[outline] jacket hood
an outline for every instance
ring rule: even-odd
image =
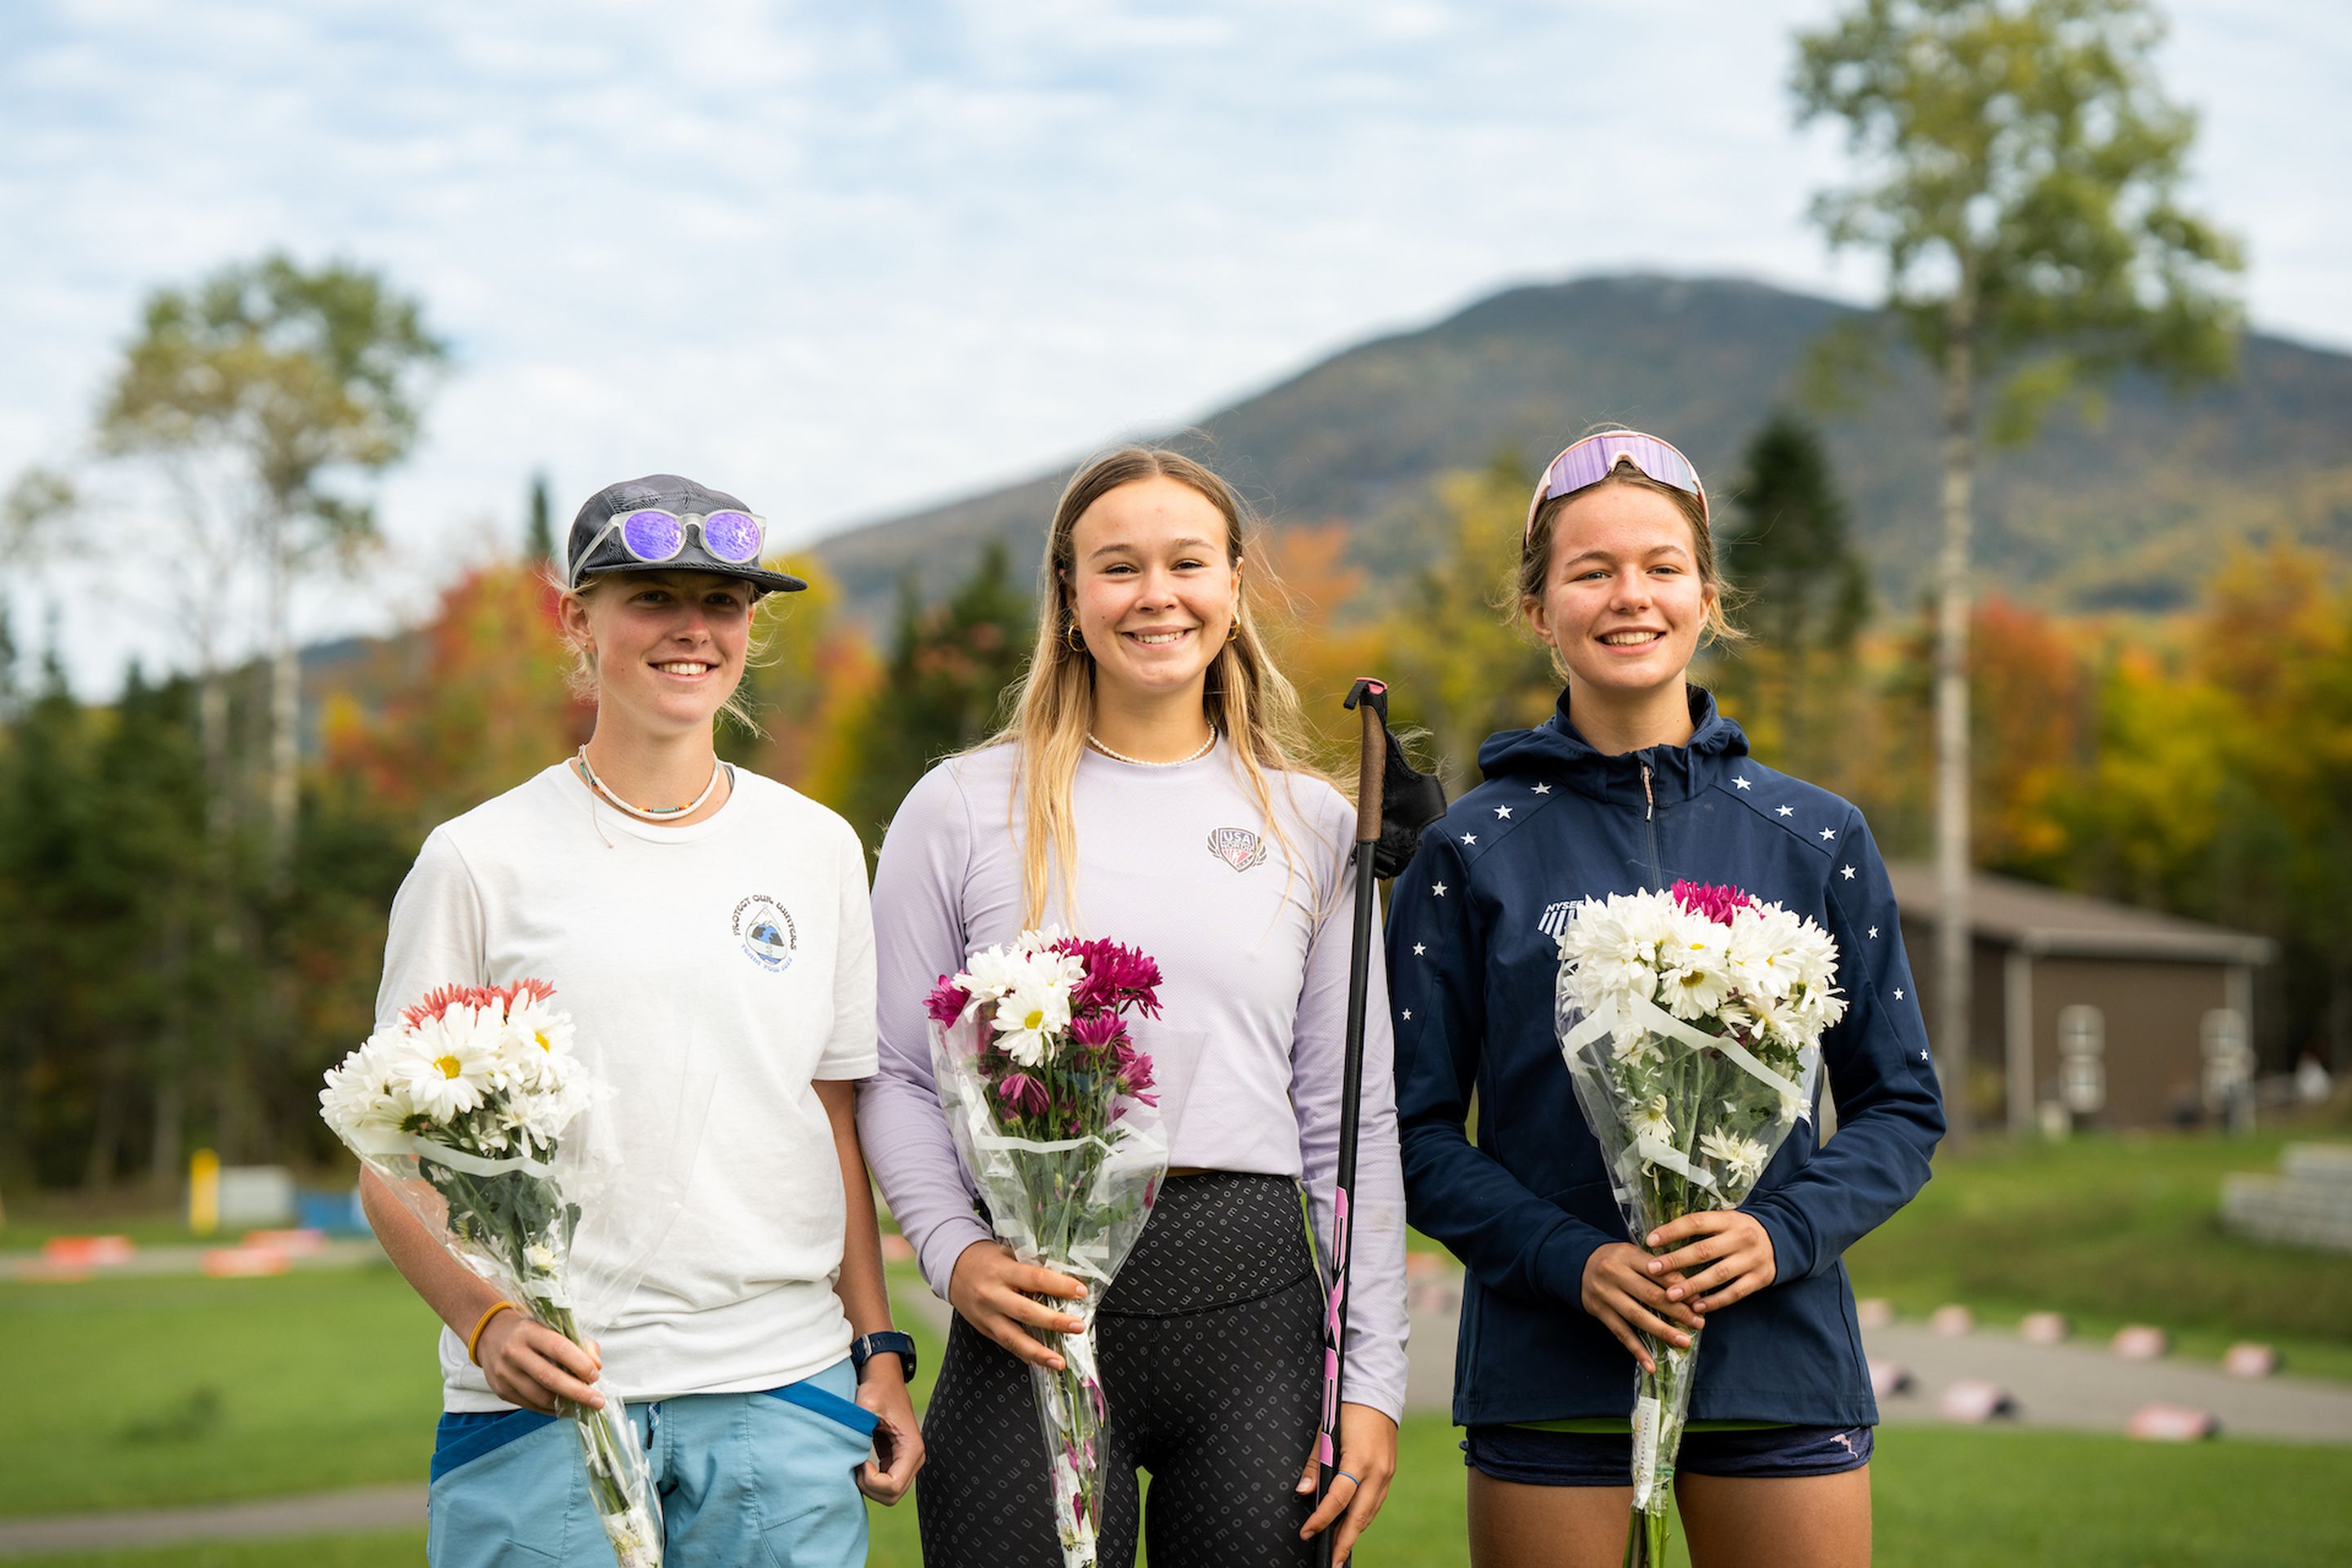
[[[1648,797],[1662,803],[1689,799],[1708,788],[1730,763],[1748,754],[1748,740],[1737,723],[1718,712],[1708,690],[1696,685],[1685,686],[1694,733],[1684,746],[1662,745],[1613,756],[1598,752],[1576,729],[1570,720],[1570,691],[1563,689],[1552,717],[1535,728],[1495,732],[1481,746],[1477,761],[1486,780],[1533,774],[1559,782],[1592,798],[1629,805],[1644,800],[1643,769],[1648,769]]]

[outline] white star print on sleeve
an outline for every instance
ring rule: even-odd
[[[1899,1001],[1904,999],[1906,994],[1903,988],[1897,987],[1893,993],[1895,999]]]
[[[1413,947],[1413,952],[1416,956],[1425,955],[1425,943],[1416,942]]]
[[[1511,807],[1499,805],[1495,808],[1498,819],[1508,819],[1511,815]]]
[[[1778,815],[1783,818],[1794,816],[1793,807],[1784,805],[1777,808]]]
[[[1825,841],[1834,840],[1836,835],[1835,830],[1828,828],[1821,830],[1820,837]]]
[[[1462,835],[1461,841],[1465,846],[1474,846],[1477,842],[1475,835]]]
[[[1412,1009],[1403,1009],[1401,1016],[1402,1020],[1406,1021],[1410,1021],[1412,1016]]]
[[[1446,885],[1442,882],[1433,883],[1431,891],[1434,897],[1442,898],[1445,896],[1447,891]]]
[[[1538,795],[1549,795],[1551,791],[1551,785],[1547,783],[1536,784],[1532,788],[1532,793]]]
[[[1868,929],[1867,936],[1871,940],[1877,940],[1880,934],[1880,928],[1874,925]]]
[[[1737,788],[1741,791],[1748,791],[1751,787],[1750,781],[1744,777],[1735,777],[1734,783]]]

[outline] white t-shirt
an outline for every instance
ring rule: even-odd
[[[845,1356],[852,1332],[834,1289],[843,1254],[845,1205],[836,1149],[813,1080],[865,1079],[876,1068],[875,962],[864,854],[843,818],[776,782],[737,769],[730,799],[711,817],[684,827],[639,823],[598,800],[564,763],[433,831],[394,900],[377,1014],[383,1025],[437,985],[545,979],[574,1022],[580,1060],[613,1093],[587,1116],[643,1172],[689,1170],[683,1204],[624,1307],[598,1333],[608,1379],[629,1400],[771,1388],[808,1377]],[[439,1339],[447,1410],[504,1410],[456,1333]],[[690,1168],[675,1148],[679,1107],[695,1083],[709,1083],[708,1109]],[[592,1203],[626,1202],[627,1182]]]

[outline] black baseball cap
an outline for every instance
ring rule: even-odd
[[[579,510],[568,532],[564,554],[565,583],[575,591],[591,577],[617,573],[675,571],[707,572],[748,581],[758,594],[803,591],[808,585],[802,578],[761,567],[757,559],[745,563],[726,561],[709,552],[699,527],[685,531],[682,545],[672,557],[645,562],[630,550],[615,522],[637,510],[658,510],[682,518],[700,519],[732,512],[751,518],[764,534],[764,523],[739,499],[680,476],[658,474],[614,483],[595,493]]]

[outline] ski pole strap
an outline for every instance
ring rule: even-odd
[[[1665,1036],[1694,1049],[1717,1050],[1760,1081],[1790,1099],[1801,1099],[1797,1085],[1768,1066],[1730,1036],[1712,1036],[1673,1016],[1652,1002],[1636,997],[1621,1012],[1613,1009],[1591,1012],[1563,1039],[1562,1047],[1572,1068],[1584,1047],[1603,1035],[1619,1037],[1636,1032]]]

